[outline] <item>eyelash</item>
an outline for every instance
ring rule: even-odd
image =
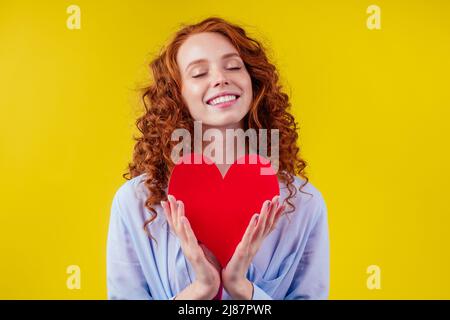
[[[199,78],[207,74],[205,73],[200,74],[195,76],[192,76],[192,78]],[[226,69],[228,70],[239,70],[242,68],[240,67],[235,67],[231,68]]]

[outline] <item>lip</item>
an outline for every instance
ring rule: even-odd
[[[239,99],[239,98],[241,94],[235,92],[227,91],[223,91],[225,92],[218,93],[218,94],[206,99],[205,102],[207,105],[208,103],[208,101],[212,100],[219,97],[227,95],[233,95],[239,97],[235,100]]]
[[[227,108],[235,104],[240,98],[240,96],[239,96],[234,100],[233,100],[221,103],[214,105],[206,104],[210,107],[214,108],[218,108],[222,109]]]

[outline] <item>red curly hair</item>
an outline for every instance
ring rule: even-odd
[[[301,191],[308,182],[305,172],[306,163],[299,155],[297,124],[292,114],[288,112],[290,105],[288,94],[282,93],[278,73],[274,65],[269,62],[262,44],[256,40],[248,36],[243,28],[217,17],[212,17],[195,24],[187,25],[177,32],[170,42],[150,64],[152,75],[152,83],[143,89],[142,98],[145,109],[144,114],[137,119],[136,125],[142,135],[134,137],[135,143],[132,162],[128,164],[128,171],[122,175],[127,180],[146,173],[145,187],[150,191],[144,206],[154,215],[144,223],[143,227],[146,233],[152,238],[146,227],[150,223],[157,217],[157,213],[153,206],[159,204],[161,200],[167,200],[166,188],[174,165],[171,158],[171,150],[179,141],[171,141],[171,133],[178,128],[184,128],[193,134],[194,122],[181,96],[181,78],[176,60],[176,56],[179,48],[189,36],[203,32],[215,32],[224,36],[234,45],[244,62],[252,81],[253,97],[250,109],[244,120],[244,131],[250,128],[257,129],[267,129],[270,137],[270,129],[279,129],[279,162],[277,175],[278,179],[287,185],[289,195],[286,201],[291,209],[288,213],[295,211],[295,207],[290,200],[296,195],[297,191],[293,183],[297,174],[303,178],[304,182],[299,189]],[[271,154],[271,146],[268,140],[268,154]]]

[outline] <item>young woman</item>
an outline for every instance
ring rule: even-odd
[[[288,96],[280,90],[277,71],[267,58],[263,46],[257,41],[249,37],[242,28],[219,18],[209,18],[199,23],[183,27],[160,54],[151,64],[153,81],[143,94],[145,112],[137,121],[137,126],[142,134],[136,141],[132,163],[124,176],[127,180],[116,193],[112,204],[107,249],[107,275],[108,299],[213,299],[217,294],[222,281],[224,299],[327,299],[329,289],[329,244],[326,206],[321,194],[308,180],[305,173],[306,162],[300,158],[297,144],[297,124],[288,110],[290,105]],[[170,175],[174,165],[171,156],[172,148],[179,142],[171,139],[172,132],[180,127],[193,132],[194,121],[201,121],[203,130],[214,128],[225,134],[225,129],[279,129],[279,159],[277,175],[281,194],[263,203],[259,214],[253,217],[227,266],[221,268],[216,258],[204,245],[199,243],[184,213],[184,203],[167,194]],[[239,154],[228,148],[221,140],[216,152]],[[216,163],[223,176],[231,164]],[[248,153],[246,146],[238,145],[241,151]],[[214,140],[207,145],[219,142]]]

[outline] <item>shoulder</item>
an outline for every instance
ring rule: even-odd
[[[321,192],[311,181],[307,181],[301,177],[295,176],[294,179],[292,191],[291,190],[293,197],[289,200],[295,207],[292,215],[296,216],[301,219],[309,221],[309,223],[314,223],[322,215],[327,215],[327,210],[325,200]],[[286,200],[289,195],[289,189],[285,183],[280,183],[280,199]],[[290,207],[287,203],[287,212],[291,211]]]
[[[321,206],[325,205],[325,201],[323,196],[317,187],[313,185],[311,181],[307,181],[299,176],[295,176],[293,184],[292,191],[294,201],[301,203],[304,205],[313,206],[313,207],[317,206]],[[284,182],[280,182],[280,193],[285,195],[289,195],[289,191],[288,186]]]
[[[114,199],[116,199],[120,202],[125,203],[123,202],[138,201],[145,199],[148,195],[148,191],[144,183],[145,182],[146,174],[142,174],[124,182],[121,186],[120,184],[119,188],[115,191]]]
[[[148,197],[149,192],[145,184],[146,174],[142,174],[129,180],[128,180],[118,187],[113,197],[112,210],[122,216],[122,218],[126,220],[139,217],[140,220],[150,217],[150,213],[145,206],[145,203]]]

